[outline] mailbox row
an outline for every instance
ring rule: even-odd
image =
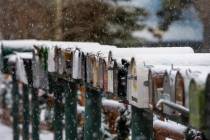
[[[1,41],[1,48],[15,48],[17,45],[25,51],[32,51],[32,53],[27,53],[27,55],[23,53],[16,53],[19,57],[17,58],[28,58],[32,59],[33,80],[33,87],[39,89],[50,90],[48,79],[49,73],[52,73],[68,81],[73,81],[77,80],[98,90],[102,90],[107,95],[113,95],[128,100],[130,104],[138,108],[150,108],[160,110],[166,115],[187,118],[186,122],[195,128],[204,131],[208,131],[209,129],[208,117],[209,111],[208,107],[209,102],[210,72],[210,54],[202,54],[196,53],[189,47],[175,47],[169,48],[165,47],[159,48],[118,48],[114,46],[103,45],[96,43],[61,42],[60,42],[29,40],[21,41]],[[26,84],[28,83],[22,64],[21,59],[16,59],[17,75],[18,80]],[[9,54],[9,49],[6,52],[2,51],[2,55]]]

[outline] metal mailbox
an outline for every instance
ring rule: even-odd
[[[190,80],[189,91],[189,100],[190,118],[190,123],[193,127],[203,131],[206,132],[207,130],[207,125],[210,125],[206,122],[207,120],[207,112],[206,112],[208,107],[206,106],[209,101],[207,99],[207,95],[208,95],[206,90],[209,88],[206,86],[209,81],[206,80],[209,80],[209,71],[201,71],[201,69],[198,73],[198,71],[191,74],[192,78],[191,82]]]
[[[132,78],[128,79],[128,99],[131,104],[140,108],[148,108],[149,106],[149,95],[148,90],[149,92],[148,86],[145,86],[145,83],[148,83],[148,76],[149,72],[147,66],[154,65],[164,65],[168,66],[175,65],[191,65],[210,66],[210,54],[181,54],[183,55],[178,54],[166,55],[162,55],[158,54],[160,55],[141,55],[137,56],[131,60],[130,71],[129,69],[128,75]],[[138,88],[133,88],[133,87],[137,87]]]
[[[144,54],[174,54],[178,53],[183,54],[192,54],[195,52],[189,47],[181,47],[183,48],[177,47],[166,47],[154,48],[150,47],[148,48],[116,48],[109,52],[108,61],[108,92],[110,93],[114,93],[116,96],[117,92],[119,95],[121,91],[119,91],[117,90],[121,88],[117,87],[122,85],[123,84],[116,82],[115,83],[116,79],[117,76],[119,80],[118,72],[120,69],[121,73],[123,68],[125,70],[122,65],[122,59],[126,60],[129,62],[132,56]]]

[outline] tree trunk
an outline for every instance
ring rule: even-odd
[[[195,3],[198,8],[199,9],[201,18],[203,22],[204,31],[203,36],[204,34],[204,39],[203,48],[201,49],[205,50],[208,49],[209,51],[210,47],[210,7],[209,9],[210,1],[208,0],[201,0],[199,1],[195,1]]]
[[[61,41],[63,39],[63,35],[62,22],[62,16],[63,18],[62,14],[63,2],[63,0],[55,0],[55,40]]]

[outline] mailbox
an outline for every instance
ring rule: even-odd
[[[76,49],[73,53],[73,67],[72,78],[74,79],[78,79],[78,80],[82,78],[81,73],[81,54],[80,50]]]
[[[139,108],[149,108],[149,105],[148,88],[147,84],[145,87],[144,83],[148,82],[148,76],[149,72],[148,68],[143,66],[139,66],[135,59],[133,58],[131,61],[130,65],[128,69],[128,74],[127,81],[128,85],[127,90],[129,103]]]
[[[198,129],[204,128],[205,124],[205,120],[203,116],[205,115],[204,104],[204,93],[203,88],[202,86],[204,85],[198,85],[200,84],[195,82],[197,81],[193,80],[192,80],[190,84],[190,85],[189,89],[190,87],[189,93],[191,97],[190,98],[190,124],[194,127]]]
[[[160,99],[168,99],[168,94],[165,93],[164,88],[165,77],[167,72],[169,71],[170,67],[171,66],[152,65],[154,66],[150,66],[149,70],[148,79],[148,83],[144,83],[145,87],[146,85],[150,88],[148,89],[149,95],[149,103],[152,108],[154,108]]]
[[[121,70],[122,70],[121,67],[122,64],[121,60],[124,59],[128,61],[130,60],[132,56],[144,54],[166,54],[164,53],[170,54],[174,54],[180,52],[178,53],[185,54],[191,54],[195,52],[189,47],[182,47],[184,48],[176,47],[166,47],[154,48],[150,47],[152,48],[115,48],[110,51],[108,57],[108,91],[109,93],[120,94],[118,90],[120,85],[121,84],[116,82],[118,81],[115,81],[116,77],[114,76],[118,75],[118,80],[120,76],[118,74],[120,69]],[[122,92],[121,90],[120,92]]]
[[[210,102],[210,74],[208,74],[205,87],[206,93],[206,97],[205,98],[206,102],[205,109],[205,115],[206,129],[205,133],[208,139],[209,137],[210,139],[210,108],[209,110]]]
[[[73,51],[70,49],[65,49],[67,50],[63,50],[64,61],[63,66],[64,64],[63,68],[64,66],[64,72],[63,73],[64,77],[65,77],[70,80],[72,78],[73,68]]]
[[[185,87],[184,83],[184,79],[180,72],[177,72],[175,80],[175,103],[180,105],[185,106],[185,97],[186,99],[185,95],[185,92],[184,87]]]
[[[145,83],[149,83],[148,78],[149,71],[147,66],[154,65],[166,65],[164,66],[179,65],[181,66],[185,65],[189,65],[194,66],[198,65],[203,66],[209,66],[210,64],[210,54],[184,54],[180,55],[180,54],[167,55],[163,55],[159,54],[160,55],[137,55],[136,57],[132,58],[129,72],[128,73],[128,97],[130,104],[131,104],[140,108],[148,108],[149,106],[149,91],[147,86],[145,86]]]
[[[117,90],[118,94],[118,98],[119,97],[122,99],[126,99],[127,97],[127,80],[128,70],[129,64],[126,60],[122,59],[122,64],[123,66],[119,68],[118,73],[118,92]]]
[[[208,87],[210,85],[206,85],[209,83],[209,74],[210,72],[205,70],[206,71],[199,70],[201,71],[192,72],[191,77],[192,75],[192,80],[190,81],[189,92],[189,98],[190,120],[190,124],[195,128],[200,130],[204,132],[208,131],[208,127],[209,127],[207,116],[208,107],[206,106],[208,103],[209,102],[207,97]]]
[[[165,97],[163,97],[164,95],[163,87],[164,79],[164,73],[160,72],[156,72],[151,70],[149,72],[149,83],[153,85],[149,85],[149,88],[153,88],[148,90],[150,91],[149,94],[149,101],[152,101],[152,104],[154,108],[155,106],[160,99]],[[151,92],[153,93],[150,93]],[[151,98],[153,99],[150,99]]]

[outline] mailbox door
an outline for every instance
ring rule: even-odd
[[[81,69],[80,64],[81,60],[80,59],[80,51],[76,50],[75,50],[73,58],[73,74],[72,78],[75,79],[81,79],[80,74],[80,67]]]
[[[70,50],[65,50],[64,53],[64,64],[65,62],[64,67],[64,72],[65,76],[69,79],[72,78],[73,64],[73,52]]]
[[[180,73],[177,73],[175,85],[175,102],[180,105],[185,106],[185,95],[184,84],[184,80]]]
[[[81,79],[84,81],[86,81],[86,57],[84,53],[81,53]]]
[[[205,96],[204,91],[201,87],[197,85],[197,83],[193,80],[192,80],[189,87],[189,94],[190,98],[189,102],[190,108],[190,123],[193,127],[197,129],[201,129],[204,128],[206,122],[205,121],[203,116],[205,116],[204,101]]]
[[[98,79],[98,63],[95,57],[93,57],[95,56],[91,57],[91,65],[92,77],[93,75],[92,80],[93,86],[95,87],[99,86],[97,85],[98,83],[97,84],[98,80],[97,82]]]
[[[86,82],[90,84],[92,81],[92,77],[91,79],[92,75],[91,67],[92,65],[91,64],[91,60],[90,56],[86,56],[86,76],[87,74],[86,78]]]
[[[113,93],[114,92],[113,85],[114,84],[113,79],[114,78],[113,69],[114,63],[113,63],[109,65],[108,68],[108,91],[109,93]]]
[[[157,103],[160,99],[164,98],[163,91],[163,74],[161,73],[155,73],[154,75],[153,73],[154,87],[154,92],[155,100],[155,104],[157,104]]]
[[[170,78],[168,74],[165,74],[164,77],[163,85],[164,97],[165,100],[171,101],[171,94],[170,96],[171,92],[170,83]],[[169,115],[172,115],[172,112],[173,110],[166,106],[163,106],[163,112]]]
[[[99,64],[98,68],[99,66],[98,71],[98,83],[100,88],[103,89],[104,89],[103,85],[104,79],[104,70],[105,72],[104,60],[101,58],[99,58]]]
[[[154,91],[153,82],[152,73],[150,69],[148,76],[149,75],[148,77],[149,81],[148,79],[149,83],[149,104],[154,107],[155,107],[154,97],[154,93],[153,95]]]
[[[108,68],[105,61],[104,62],[104,66],[103,70],[104,68],[103,75],[103,88],[106,94],[108,91]]]
[[[133,105],[139,107],[140,107],[139,104],[142,101],[140,101],[141,99],[140,94],[141,94],[140,92],[138,96],[138,84],[139,84],[137,80],[137,70],[136,70],[137,68],[135,64],[134,64],[130,66],[129,69],[129,74],[128,74],[129,76],[127,81],[128,83],[128,92],[129,102]],[[139,76],[141,75],[138,75]],[[140,78],[139,79],[140,81]]]
[[[114,95],[117,95],[118,91],[118,66],[116,62],[114,63],[113,74],[113,89],[114,91],[113,90]]]
[[[126,99],[127,95],[126,92],[127,94],[127,74],[128,74],[126,69],[124,68],[120,68],[118,72],[118,97],[123,98],[121,99]]]
[[[206,110],[205,108],[206,112],[205,110],[205,116],[206,128],[207,132],[206,133],[208,139],[210,136],[210,76],[209,74],[207,79],[206,86],[206,96],[205,101],[206,99],[206,106],[205,104]]]

